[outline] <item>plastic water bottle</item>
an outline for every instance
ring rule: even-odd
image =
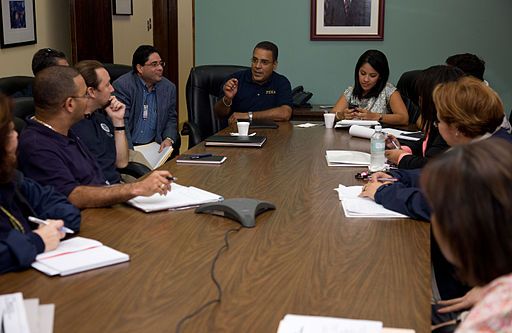
[[[375,125],[375,131],[371,138],[371,158],[369,170],[372,172],[381,171],[385,169],[385,160],[386,162],[385,153],[385,135],[382,131],[381,125]]]

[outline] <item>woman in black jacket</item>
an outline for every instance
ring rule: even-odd
[[[400,146],[400,143],[392,136],[388,137],[387,149],[385,153],[388,160],[398,165],[399,169],[414,169],[421,168],[427,163],[428,159],[433,157],[444,151],[449,147],[439,133],[438,129],[433,125],[437,120],[437,111],[433,101],[432,94],[437,84],[446,82],[455,81],[465,74],[461,70],[455,67],[442,65],[437,65],[422,71],[416,82],[416,88],[419,98],[420,109],[421,115],[419,121],[421,125],[421,129],[424,134],[424,139],[418,141],[408,142],[407,146]],[[393,140],[399,150],[389,141]]]

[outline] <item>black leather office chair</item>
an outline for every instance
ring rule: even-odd
[[[112,82],[122,75],[132,70],[132,67],[128,65],[121,64],[103,63],[103,64],[105,68],[108,72],[110,76]]]
[[[188,117],[188,121],[184,125],[181,134],[189,136],[189,148],[194,146],[208,137],[228,126],[228,119],[220,119],[215,116],[213,109],[215,104],[222,94],[222,84],[228,76],[238,71],[249,68],[244,66],[230,65],[204,65],[192,68],[186,86],[186,97]]]
[[[418,94],[416,90],[416,80],[422,71],[423,70],[411,70],[403,73],[397,83],[397,88],[407,108],[409,117],[409,124],[414,124],[417,120],[420,115],[419,103],[419,99]]]
[[[14,116],[17,117],[22,120],[26,121],[26,119],[34,115],[35,113],[35,109],[33,97],[21,97],[13,99],[13,109],[12,111]]]
[[[5,95],[10,96],[17,92],[22,90],[33,84],[34,77],[26,76],[12,76],[0,78],[0,92],[4,93]]]
[[[14,116],[13,119],[14,126],[17,133],[20,134],[27,125],[26,122],[18,117]]]

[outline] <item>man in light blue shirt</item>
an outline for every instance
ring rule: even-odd
[[[171,145],[177,152],[180,143],[177,125],[176,100],[176,86],[163,76],[163,69],[165,65],[156,49],[149,45],[140,45],[133,54],[132,65],[132,71],[121,76],[113,84],[115,89],[114,93],[119,100],[126,105],[125,120],[126,134],[130,148],[136,145],[146,144],[154,141],[160,144],[160,150]]]

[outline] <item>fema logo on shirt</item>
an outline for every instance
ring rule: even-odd
[[[276,93],[276,91],[272,89],[268,89],[270,90],[266,90],[265,93],[267,95],[275,95]]]
[[[109,137],[113,137],[113,135],[110,131],[110,129],[105,123],[101,123],[100,126],[105,132]]]

